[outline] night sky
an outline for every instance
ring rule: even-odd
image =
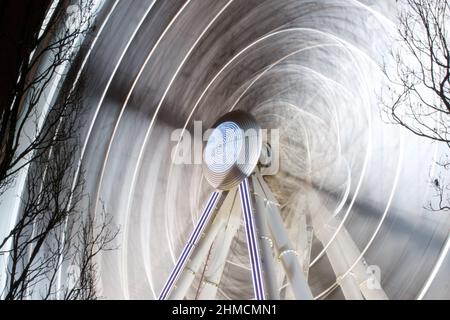
[[[0,87],[1,107],[4,108],[7,94],[17,80],[20,64],[29,45],[34,33],[38,31],[40,24],[44,17],[50,1],[48,0],[0,0],[0,16],[1,30],[0,34],[1,40],[1,51],[0,68],[1,72],[0,81]]]

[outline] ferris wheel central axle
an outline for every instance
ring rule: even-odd
[[[194,229],[182,251],[160,294],[159,299],[181,299],[185,297],[203,263],[210,261],[214,267],[204,271],[197,297],[201,299],[211,299],[215,298],[231,244],[241,223],[238,201],[239,202],[244,222],[255,300],[280,299],[280,291],[277,285],[276,260],[280,261],[292,290],[296,299],[312,299],[312,295],[308,286],[294,250],[289,242],[287,233],[274,198],[257,168],[258,161],[267,162],[269,152],[263,148],[260,126],[252,116],[242,111],[234,111],[220,118],[213,127],[212,133],[204,149],[204,174],[208,182],[217,190],[212,193]]]

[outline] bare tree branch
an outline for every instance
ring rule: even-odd
[[[401,125],[408,130],[418,136],[450,146],[450,32],[450,6],[448,1],[434,0],[399,0],[397,37],[394,47],[385,61],[391,61],[383,65],[383,70],[388,80],[388,85],[383,89],[381,103],[383,113],[390,122]],[[426,207],[433,211],[450,210],[450,200],[446,195],[449,187],[443,178],[431,178],[431,183],[436,192],[437,201],[430,202]],[[438,163],[445,169],[449,168],[448,161]]]
[[[83,173],[78,162],[79,148],[78,133],[82,125],[80,121],[83,117],[82,81],[74,88],[68,79],[60,86],[56,101],[45,101],[46,93],[66,62],[73,64],[79,37],[87,33],[92,21],[91,0],[61,1],[47,28],[40,34],[36,32],[26,58],[22,63],[20,76],[13,93],[9,98],[1,102],[0,119],[0,192],[4,191],[23,167],[29,166],[19,215],[15,225],[6,237],[0,240],[0,255],[8,256],[6,285],[1,293],[7,300],[36,298],[45,299],[97,299],[96,283],[98,278],[96,261],[101,252],[115,249],[112,242],[118,234],[104,210],[95,217],[81,204],[85,198]],[[75,23],[69,23],[71,18],[65,10],[67,3],[80,3]],[[42,103],[51,103],[47,112],[43,112]]]
[[[45,30],[41,33],[37,29],[28,47],[20,68],[19,78],[12,92],[1,101],[0,112],[0,191],[4,191],[7,186],[11,183],[16,173],[35,159],[43,155],[45,150],[55,142],[50,134],[58,124],[58,115],[63,118],[67,113],[66,108],[70,101],[52,105],[47,113],[42,106],[46,103],[46,94],[54,78],[61,72],[67,72],[62,69],[66,63],[73,62],[79,46],[78,40],[89,32],[93,19],[92,8],[93,4],[92,0],[76,0],[69,2],[79,6],[80,11],[74,15],[77,19],[76,24],[72,22],[74,14],[66,11],[69,1],[61,1]],[[47,122],[46,127],[41,129],[36,119],[45,118],[52,115],[53,122]]]

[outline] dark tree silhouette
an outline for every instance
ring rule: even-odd
[[[35,33],[26,49],[26,53],[20,68],[18,81],[7,97],[1,101],[0,120],[0,194],[8,188],[22,169],[28,167],[24,191],[21,196],[21,205],[17,221],[5,238],[0,240],[0,255],[6,258],[6,274],[0,274],[7,284],[0,291],[0,296],[8,300],[19,299],[96,299],[98,295],[96,290],[97,272],[96,261],[100,252],[114,249],[113,242],[119,231],[114,227],[104,210],[95,215],[87,210],[91,206],[83,204],[88,195],[84,193],[83,171],[78,160],[80,143],[77,135],[83,125],[80,120],[83,114],[82,79],[74,86],[66,64],[77,70],[76,55],[80,46],[79,37],[87,34],[94,19],[92,0],[60,1],[46,28]],[[58,81],[57,96],[53,101],[47,101],[47,94],[55,78],[67,76],[66,81]],[[47,103],[48,109],[42,107]]]
[[[391,122],[398,124],[417,135],[450,146],[450,2],[438,0],[398,0],[398,24],[394,46],[386,60],[392,63],[385,62],[384,71],[389,81],[387,86],[383,89],[381,102],[384,113]],[[435,199],[425,206],[432,211],[450,210],[450,199],[447,195],[448,185],[446,185],[444,177],[431,177],[430,181],[436,192]],[[448,169],[450,164],[447,156],[437,161],[443,168]]]
[[[44,30],[36,30],[31,37],[21,48],[22,58],[16,84],[1,101],[0,116],[0,191],[4,191],[16,174],[33,160],[42,156],[49,147],[58,142],[51,134],[61,119],[66,117],[70,112],[70,105],[73,101],[66,101],[50,106],[47,112],[43,106],[50,102],[46,101],[48,92],[53,83],[53,79],[61,74],[68,72],[64,68],[65,64],[73,62],[79,45],[78,40],[89,31],[93,20],[92,10],[93,4],[91,0],[79,0],[71,2],[70,8],[76,6],[81,9],[74,13],[72,10],[67,10],[69,1],[61,1],[51,17]],[[41,118],[49,118],[54,122],[46,121],[46,126],[41,128]],[[58,139],[62,141],[68,137],[59,134]]]
[[[96,256],[102,251],[114,249],[112,242],[119,231],[112,228],[104,210],[96,218],[89,212],[83,211],[82,200],[87,196],[83,191],[83,173],[79,173],[79,164],[76,160],[79,146],[76,134],[79,115],[82,111],[82,102],[72,90],[73,97],[64,98],[63,101],[72,100],[70,117],[66,117],[55,130],[53,135],[56,142],[41,156],[33,160],[27,177],[26,188],[22,198],[21,215],[10,233],[0,244],[0,254],[8,254],[7,279],[6,290],[3,294],[6,299],[24,299],[28,298],[51,299],[96,299]],[[67,136],[64,140],[58,139],[59,134]],[[67,272],[73,273],[67,277]]]

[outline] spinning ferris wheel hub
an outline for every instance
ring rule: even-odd
[[[208,199],[195,227],[185,245],[159,296],[159,299],[185,299],[195,280],[198,284],[196,298],[201,299],[216,299],[232,243],[243,221],[245,231],[254,296],[256,300],[271,299],[280,299],[286,296],[285,288],[289,287],[290,297],[296,299],[313,299],[307,279],[310,263],[308,258],[300,262],[299,256],[309,257],[311,249],[312,229],[306,227],[298,232],[304,232],[306,242],[300,252],[291,244],[286,227],[280,213],[280,206],[263,177],[261,168],[270,165],[272,158],[270,145],[263,143],[262,130],[254,116],[242,111],[233,111],[219,118],[212,127],[212,131],[203,151],[203,173],[206,179],[215,190]],[[340,284],[345,292],[352,292],[368,299],[386,299],[385,292],[358,266],[357,278],[352,278],[345,274]],[[333,263],[342,261],[341,250],[332,249],[329,256]],[[344,237],[341,242],[349,248],[355,248],[350,239]],[[280,285],[280,275],[284,277]]]
[[[255,169],[259,160],[262,148],[262,140],[261,127],[252,115],[243,111],[233,111],[222,116],[212,127],[212,131],[204,149],[203,158],[203,172],[206,179],[215,189],[224,190],[229,190],[239,185],[244,179],[249,177]]]
[[[258,170],[259,160],[263,166],[270,162],[270,149],[267,144],[263,144],[261,127],[253,116],[243,111],[233,111],[219,118],[213,126],[211,134],[204,148],[203,156],[204,160],[203,171],[205,178],[216,190],[211,195],[193,231],[181,253],[160,294],[159,299],[184,299],[196,276],[201,276],[198,299],[215,299],[229,250],[243,216],[255,299],[280,299],[280,291],[276,284],[277,278],[275,263],[280,262],[296,299],[312,299],[312,295],[305,279],[296,254],[289,241],[279,210],[277,202]],[[204,268],[203,272],[199,271],[202,265],[207,263],[212,264],[211,268]],[[214,243],[220,243],[214,247]]]

